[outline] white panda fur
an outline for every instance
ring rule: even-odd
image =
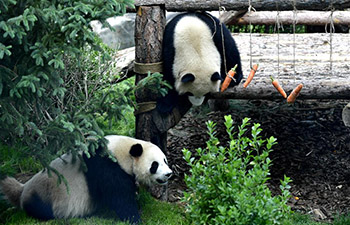
[[[217,92],[219,89],[221,80],[210,81],[210,75],[214,74],[215,72],[220,73],[221,58],[219,53],[212,39],[212,34],[208,26],[201,20],[197,17],[193,16],[187,16],[180,20],[175,27],[175,36],[174,40],[175,54],[173,70],[173,73],[175,77],[175,88],[180,95],[188,92],[192,93],[195,97],[204,99],[204,95],[210,92]],[[195,78],[193,82],[182,83],[181,79],[184,75],[189,73],[193,74]],[[200,105],[203,103],[197,104],[189,99],[193,105]]]
[[[170,113],[174,107],[180,104],[186,104],[190,102],[194,105],[201,105],[208,93],[218,92],[220,87],[221,81],[225,78],[228,71],[237,64],[235,80],[231,82],[230,86],[238,85],[243,77],[239,52],[229,30],[216,17],[204,12],[187,12],[176,16],[169,21],[164,30],[162,51],[163,63],[163,79],[169,82],[174,88],[168,91],[167,95],[157,100],[157,108],[161,113]]]
[[[140,223],[140,217],[138,211],[138,206],[136,200],[136,186],[135,181],[148,185],[155,184],[166,184],[172,173],[171,169],[168,167],[166,157],[158,147],[152,143],[128,137],[115,135],[105,136],[108,141],[108,149],[117,159],[119,163],[115,163],[107,157],[103,157],[97,154],[88,159],[84,154],[83,158],[88,168],[87,172],[83,171],[79,158],[73,159],[72,154],[65,154],[51,162],[50,166],[55,169],[64,176],[68,183],[69,187],[69,194],[64,183],[57,186],[57,177],[53,172],[51,178],[45,170],[36,174],[26,183],[22,184],[13,178],[8,177],[0,182],[0,190],[7,198],[11,203],[25,210],[31,216],[44,220],[56,218],[62,218],[83,217],[91,215],[100,207],[107,207],[115,211],[117,215],[121,220],[136,223]]]

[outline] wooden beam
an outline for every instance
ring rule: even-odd
[[[285,79],[279,79],[279,83],[281,83],[288,96],[288,94],[300,83],[303,83],[303,89],[297,99],[350,99],[350,79],[338,79],[334,78],[332,79],[305,79],[301,80]],[[227,91],[223,93],[214,93],[210,94],[209,98],[216,99],[261,99],[270,100],[279,99],[283,100],[283,98],[272,85],[270,79],[266,77],[265,79],[254,79],[250,85],[247,88],[243,88],[242,85],[232,88],[227,89]]]
[[[218,11],[220,6],[224,6],[226,10],[236,10],[234,11],[244,10],[248,9],[249,4],[247,0],[170,0],[135,0],[135,6],[146,5],[160,5],[164,4],[167,11],[192,11],[196,10],[211,11]],[[296,8],[299,10],[309,10],[328,11],[332,2],[334,9],[342,10],[346,8],[350,8],[350,0],[307,0],[309,1],[301,0],[296,0]],[[287,0],[253,0],[252,5],[256,10],[261,11],[273,11],[277,9],[276,3],[278,2],[278,10],[293,10],[293,1]]]
[[[276,23],[277,13],[276,11],[251,11],[251,13],[247,13],[242,16],[243,17],[237,18],[237,12],[225,12],[220,16],[220,20],[224,23],[228,25],[246,25],[250,24],[261,25],[273,25]],[[331,23],[331,17],[330,19],[331,12],[315,11],[297,11],[296,16],[296,24],[307,25],[325,25]],[[350,11],[333,11],[333,21],[335,25],[339,24],[346,25],[350,25]],[[284,25],[293,24],[294,20],[294,16],[293,11],[283,11],[279,13],[279,22]]]

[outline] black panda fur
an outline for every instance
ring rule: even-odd
[[[135,194],[137,190],[135,179],[135,177],[126,173],[121,167],[106,156],[102,156],[98,153],[93,157],[87,158],[85,154],[83,157],[87,167],[87,171],[85,174],[90,195],[97,208],[102,208],[106,207],[114,211],[119,218],[123,221],[129,221],[133,223],[140,223],[140,216],[138,212],[139,209]]]

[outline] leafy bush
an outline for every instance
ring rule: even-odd
[[[113,117],[119,118],[122,112],[120,108],[126,101],[127,95],[116,90],[112,91],[107,90],[103,91],[106,72],[101,69],[91,73],[91,68],[97,64],[93,62],[108,58],[108,52],[104,50],[100,42],[96,42],[97,35],[93,33],[90,24],[91,20],[99,20],[106,25],[106,19],[110,17],[125,14],[127,6],[133,7],[133,0],[112,0],[90,1],[58,0],[54,1],[42,0],[27,1],[0,0],[0,140],[9,145],[19,142],[28,149],[25,153],[38,159],[47,167],[52,155],[67,152],[77,153],[80,149],[87,153],[97,148],[97,141],[104,135],[96,122],[95,116],[92,112],[99,113],[103,110],[107,111],[109,117],[113,113]],[[102,55],[91,53],[88,58],[91,65],[84,63],[86,51],[95,52],[102,52]]]
[[[196,152],[198,153],[199,158],[192,157],[191,151],[184,149],[183,151],[185,160],[191,167],[190,172],[192,176],[186,175],[185,180],[188,190],[184,195],[184,200],[187,204],[187,213],[194,224],[223,224],[248,225],[281,224],[284,218],[285,220],[291,212],[290,207],[286,205],[287,201],[290,197],[289,186],[290,179],[286,175],[280,185],[281,191],[281,195],[273,196],[266,183],[269,178],[269,167],[271,163],[269,155],[277,141],[273,136],[265,140],[259,136],[262,130],[259,124],[252,124],[250,138],[246,135],[249,124],[249,118],[243,119],[242,125],[238,127],[238,132],[234,132],[233,121],[231,116],[225,116],[225,124],[227,133],[230,139],[227,147],[219,146],[220,142],[216,136],[215,123],[211,121],[207,122],[209,138],[206,149],[197,148]]]

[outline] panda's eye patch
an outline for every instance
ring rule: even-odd
[[[181,77],[181,82],[186,83],[191,82],[195,80],[195,76],[193,74],[189,73],[186,74]]]
[[[222,80],[222,79],[219,73],[218,72],[214,72],[216,73],[212,74],[211,79],[211,81],[215,81]]]
[[[154,161],[151,166],[150,171],[151,174],[155,174],[158,168],[159,164],[158,162]]]

